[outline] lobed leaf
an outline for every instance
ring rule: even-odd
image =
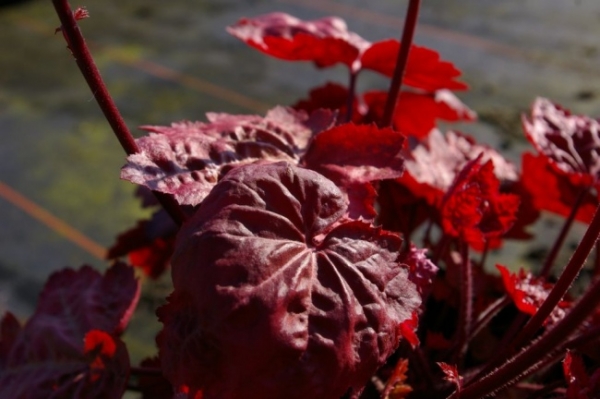
[[[532,107],[530,118],[523,116],[523,125],[528,138],[540,153],[544,155],[555,166],[562,171],[570,175],[575,179],[582,179],[589,185],[598,181],[600,177],[600,122],[587,116],[579,115],[572,115],[570,111],[544,98],[537,98]]]
[[[5,316],[1,325],[0,354],[0,397],[23,399],[30,398],[71,398],[75,397],[98,398],[120,398],[126,387],[129,370],[129,358],[124,344],[117,337],[127,325],[139,297],[139,282],[134,278],[133,269],[122,264],[115,264],[103,276],[87,265],[76,271],[68,269],[54,273],[48,280],[41,294],[36,312],[21,329],[10,315]]]
[[[148,136],[136,140],[140,149],[139,153],[128,156],[128,164],[123,167],[121,177],[134,183],[146,186],[152,190],[172,194],[181,205],[199,205],[220,178],[231,168],[261,160],[272,161],[284,160],[294,162],[297,158],[297,153],[305,146],[312,135],[328,127],[333,123],[335,115],[329,112],[318,112],[309,116],[305,112],[279,107],[268,112],[264,118],[252,115],[207,114],[210,123],[190,122],[175,123],[168,127],[148,126],[142,127],[152,133]]]
[[[505,291],[510,297],[517,308],[522,312],[531,316],[535,314],[546,299],[549,293],[553,289],[553,284],[547,282],[542,278],[537,278],[530,273],[527,273],[521,269],[518,273],[510,273],[508,269],[501,265],[496,265],[501,275]],[[570,301],[562,300],[553,310],[549,317],[544,323],[546,325],[551,325],[561,320],[571,306]]]
[[[519,204],[519,198],[512,194],[499,194],[499,181],[494,174],[494,167],[491,159],[482,165],[479,163],[482,155],[467,164],[456,177],[452,185],[445,195],[441,209],[442,227],[445,233],[462,239],[476,249],[483,250],[485,242],[501,237],[514,224]]]
[[[465,84],[456,80],[462,73],[450,62],[441,60],[439,54],[435,51],[426,47],[414,45],[411,46],[403,80],[403,84],[431,92],[442,89],[459,90],[464,90],[469,87]],[[400,46],[400,41],[393,39],[389,39],[374,43],[366,49],[361,58],[362,68],[373,70],[389,77],[393,76]]]
[[[397,346],[400,338],[399,324],[410,318],[420,304],[420,298],[399,260],[400,238],[360,221],[346,221],[340,218],[347,212],[345,196],[333,183],[317,173],[284,163],[245,166],[235,169],[222,179],[178,236],[172,269],[174,290],[167,305],[157,312],[164,328],[159,341],[163,371],[175,386],[185,385],[203,392],[204,398],[312,398],[321,399],[338,397],[350,390],[357,392]]]

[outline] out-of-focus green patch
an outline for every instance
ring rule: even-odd
[[[42,153],[45,161],[34,168],[33,172],[36,181],[40,183],[40,194],[46,204],[52,211],[65,218],[82,230],[88,232],[94,232],[94,238],[105,243],[111,243],[116,232],[134,225],[135,221],[148,216],[151,212],[141,208],[138,200],[133,197],[136,186],[119,179],[120,168],[125,162],[125,154],[119,145],[110,128],[104,120],[82,122],[71,133],[58,136],[48,135],[36,144],[36,150]]]

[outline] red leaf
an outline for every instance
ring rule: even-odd
[[[441,369],[444,374],[444,379],[452,383],[452,384],[456,385],[458,392],[462,391],[461,390],[462,378],[459,374],[456,365],[452,365],[442,362],[436,362]]]
[[[411,151],[405,162],[406,172],[399,181],[412,191],[415,196],[426,199],[429,204],[439,206],[444,193],[448,190],[459,171],[470,161],[482,154],[481,162],[492,161],[494,174],[500,181],[518,181],[518,175],[515,166],[507,161],[495,150],[483,145],[478,144],[469,136],[456,132],[450,131],[444,135],[438,130],[434,130],[426,139]]]
[[[552,284],[548,283],[543,279],[534,277],[531,273],[525,273],[522,269],[516,274],[511,273],[504,266],[496,265],[501,274],[504,287],[507,293],[511,298],[518,309],[522,312],[532,316],[535,314],[547,297],[553,286]],[[554,324],[563,318],[571,303],[563,300],[558,304],[544,323],[546,325]]]
[[[339,63],[345,64],[354,74],[363,69],[370,69],[391,77],[393,73],[400,45],[398,41],[392,39],[371,43],[355,33],[348,31],[346,24],[342,19],[330,17],[309,21],[304,21],[284,13],[270,13],[250,19],[246,17],[227,29],[229,33],[264,53],[277,58],[292,61],[312,61],[319,67],[329,67]],[[460,73],[451,62],[441,61],[438,53],[428,48],[412,45],[404,77],[405,84],[428,91],[443,89],[462,90],[468,88],[465,84],[456,80]]]
[[[535,156],[529,153],[524,153],[522,159],[522,168],[523,170],[521,180],[524,187],[531,196],[532,203],[537,209],[549,211],[567,217],[577,200],[577,198],[582,190],[587,190],[583,201],[576,214],[575,219],[585,223],[589,223],[593,216],[598,204],[598,199],[589,192],[589,186],[580,184],[575,184],[569,175],[552,166],[549,160],[543,155]],[[544,181],[544,185],[539,183]]]
[[[141,152],[129,156],[127,165],[122,169],[121,177],[134,183],[143,185],[155,191],[173,194],[178,202],[185,205],[198,205],[217,182],[230,168],[259,160],[275,161],[279,160],[296,161],[298,152],[305,146],[312,135],[328,127],[333,123],[335,116],[331,113],[319,112],[309,116],[303,112],[279,107],[270,111],[264,118],[252,115],[207,114],[210,123],[186,122],[173,124],[169,127],[147,126],[143,128],[154,133],[136,140]]]
[[[405,399],[413,390],[411,386],[405,383],[407,379],[408,363],[408,359],[400,359],[396,364],[392,373],[387,382],[381,397],[388,399]]]
[[[499,181],[494,174],[494,166],[491,160],[482,165],[479,163],[481,156],[468,163],[456,177],[451,188],[447,192],[443,202],[441,211],[442,221],[442,226],[446,234],[459,237],[464,240],[476,249],[482,250],[485,242],[502,236],[515,222],[520,199],[516,195],[499,193]]]
[[[449,121],[474,121],[477,115],[448,90],[439,90],[433,93],[417,93],[405,91],[401,92],[396,107],[393,119],[394,127],[400,132],[420,139],[425,137],[435,128],[437,119]],[[376,122],[382,119],[387,98],[387,92],[379,91],[369,91],[362,96],[369,110],[365,120]]]
[[[362,183],[385,179],[396,178],[402,174],[404,161],[400,154],[405,138],[402,134],[388,128],[381,129],[373,125],[357,125],[349,123],[322,132],[314,138],[304,156],[302,161],[305,166],[316,171],[341,184]]]
[[[51,275],[40,297],[36,311],[22,329],[17,330],[8,317],[3,320],[0,358],[0,397],[13,398],[71,398],[75,397],[96,398],[120,398],[126,387],[129,370],[129,359],[124,343],[114,336],[123,331],[130,318],[139,296],[139,283],[134,279],[133,269],[122,264],[116,264],[103,275],[86,265],[78,271],[67,269]],[[12,331],[12,335],[5,336],[5,330]]]
[[[144,274],[153,279],[160,277],[168,267],[173,250],[174,239],[178,228],[172,220],[164,210],[159,210],[153,214],[150,220],[139,221],[136,226],[123,233],[119,234],[116,243],[108,250],[107,259],[115,259],[127,255],[130,264],[143,270]]]
[[[404,135],[388,128],[380,129],[373,125],[357,125],[351,123],[340,125],[320,133],[314,138],[302,160],[303,165],[322,174],[336,183],[347,193],[349,201],[349,215],[353,218],[363,217],[368,220],[372,219],[376,214],[373,205],[376,193],[372,186],[368,185],[369,182],[399,177],[403,171],[403,160],[400,153],[404,143]]]
[[[573,115],[566,109],[543,98],[537,98],[533,105],[530,118],[523,117],[523,123],[527,136],[537,150],[550,160],[557,168],[571,176],[574,182],[582,180],[581,185],[597,182],[600,176],[600,159],[599,155],[600,141],[600,122],[587,116],[579,115]]]
[[[593,399],[598,392],[597,388],[592,387],[592,382],[586,371],[582,358],[579,355],[575,354],[568,350],[563,363],[563,372],[568,385],[566,395],[566,399]]]
[[[309,21],[303,21],[285,13],[272,13],[250,19],[246,18],[240,20],[234,25],[227,28],[228,32],[253,47],[273,57],[291,61],[313,61],[318,67],[326,67],[341,63],[345,64],[350,67],[360,54],[370,43],[354,33],[348,31],[346,24],[342,19],[335,17],[330,17]]]
[[[349,93],[346,87],[336,83],[329,82],[324,85],[311,90],[308,99],[298,101],[292,108],[302,110],[310,114],[320,109],[326,109],[338,112],[337,121],[346,121],[348,100]],[[359,108],[359,105],[355,98],[353,104],[352,121],[356,123],[362,122],[363,115]]]
[[[340,396],[350,389],[356,392],[366,383],[372,374],[396,348],[399,338],[398,325],[409,318],[420,304],[420,299],[404,268],[398,261],[401,241],[399,237],[359,221],[350,222],[339,219],[347,212],[344,196],[334,184],[317,173],[282,163],[240,167],[230,172],[214,189],[198,211],[179,233],[172,265],[174,291],[167,305],[159,310],[159,318],[165,325],[159,341],[163,370],[173,384],[203,390],[204,398],[332,398]]]
[[[413,349],[417,347],[420,342],[418,337],[416,333],[419,325],[419,319],[416,311],[412,313],[411,318],[404,321],[399,325],[400,335],[405,339],[406,339]]]
[[[462,74],[453,64],[447,61],[442,61],[439,55],[436,51],[422,46],[412,45],[411,47],[403,81],[406,85],[432,92],[441,89],[464,90],[469,87],[465,84],[455,79]],[[361,58],[362,68],[374,70],[390,78],[393,74],[397,60],[397,56],[400,46],[400,42],[394,39],[390,39],[373,43],[364,53]]]

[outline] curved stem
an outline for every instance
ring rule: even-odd
[[[600,234],[600,206],[596,211],[592,220],[580,243],[573,254],[563,272],[554,286],[538,310],[520,332],[507,350],[510,354],[513,350],[518,348],[535,334],[566,293],[583,266],[590,252],[595,245]]]
[[[410,0],[405,19],[404,27],[399,50],[395,69],[388,93],[383,117],[380,126],[383,127],[392,126],[392,120],[395,109],[408,59],[409,54],[412,44],[418,16],[420,5],[420,0]]]
[[[461,399],[479,399],[492,394],[503,387],[513,383],[521,377],[534,366],[548,356],[565,346],[560,344],[565,342],[572,333],[581,327],[582,323],[591,315],[600,303],[600,279],[596,279],[577,303],[573,306],[566,316],[551,328],[539,339],[525,348],[519,353],[506,361],[495,371],[468,385],[462,391]],[[582,240],[561,277],[542,306],[526,326],[531,326],[533,321],[547,304],[556,301],[556,297],[562,298],[563,288],[570,276],[576,274],[594,245],[600,234],[600,214],[598,208]],[[547,316],[538,317],[540,325]],[[528,331],[536,331],[538,327],[534,329],[530,327]],[[520,340],[530,335],[523,334]]]
[[[563,226],[553,246],[544,263],[540,272],[540,277],[546,277],[549,273],[551,269],[555,259],[560,249],[563,245],[565,239],[575,218],[576,214],[580,207],[585,197],[589,190],[589,188],[584,188],[586,189],[582,189],[577,198],[571,209],[570,213],[565,221]]]
[[[115,104],[103,80],[86,44],[73,13],[67,0],[53,0],[53,4],[62,25],[61,29],[69,47],[82,74],[119,142],[128,156],[140,151],[138,147]],[[172,196],[163,193],[153,192],[158,200],[167,212],[177,224],[181,224],[186,218],[178,204]]]

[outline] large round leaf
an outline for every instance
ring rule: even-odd
[[[159,340],[164,371],[173,384],[202,390],[205,398],[317,398],[337,398],[349,390],[358,391],[397,346],[400,338],[399,326],[420,304],[420,298],[413,284],[409,281],[406,268],[398,262],[401,238],[360,221],[340,220],[347,207],[345,197],[335,185],[318,173],[282,163],[244,166],[231,171],[212,191],[193,218],[185,224],[178,237],[172,265],[174,291],[168,304],[159,310],[159,318],[166,324]]]

